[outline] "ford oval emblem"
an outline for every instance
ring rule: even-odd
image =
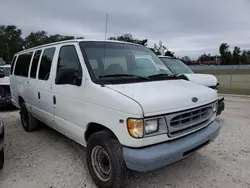
[[[192,102],[196,103],[197,101],[198,103],[198,98],[197,97],[193,97],[192,100]]]

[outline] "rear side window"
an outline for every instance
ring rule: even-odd
[[[41,80],[48,80],[49,78],[51,66],[55,51],[55,50],[54,46],[53,48],[48,48],[44,50],[41,61],[40,65],[38,78]]]
[[[39,50],[35,52],[32,63],[30,75],[30,78],[36,78],[37,67],[38,65],[39,59],[41,54],[41,50]]]
[[[82,68],[74,45],[72,45],[62,46],[59,54],[57,70],[62,67],[65,68],[70,68],[74,69],[75,73],[75,79],[70,83],[68,84],[80,86],[82,81]]]
[[[28,75],[29,67],[32,55],[32,52],[28,52],[30,53],[27,53],[19,55],[16,63],[14,74],[18,76],[28,77]]]
[[[14,56],[11,63],[11,67],[10,74],[14,73],[13,72],[14,64],[16,60],[16,56]]]

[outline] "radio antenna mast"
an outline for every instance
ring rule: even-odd
[[[107,38],[107,34],[108,24],[108,19],[109,15],[107,13],[106,16],[106,20],[105,33],[105,42]]]
[[[108,24],[108,19],[109,15],[107,14],[106,13],[106,17],[105,32],[105,39],[104,44],[105,42],[104,46],[105,44],[104,49],[104,65],[106,61],[106,42],[107,38]],[[104,85],[103,80],[103,76],[104,76],[103,74],[102,79],[101,85],[103,88]]]

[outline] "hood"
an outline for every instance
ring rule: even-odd
[[[213,75],[207,74],[184,74],[187,78],[189,81],[193,82],[206,86],[210,87],[212,86],[216,86],[218,81],[217,82],[217,78]]]
[[[5,78],[0,78],[0,85],[10,85],[9,78],[10,77],[3,77]]]
[[[166,80],[164,81],[158,81],[135,83],[131,84],[111,85],[107,85],[105,86],[137,101],[141,106],[143,110],[145,116],[150,116],[157,115],[174,112],[196,107],[210,103],[218,99],[217,92],[207,87],[183,80]],[[193,97],[197,97],[198,100],[195,104],[192,100]]]

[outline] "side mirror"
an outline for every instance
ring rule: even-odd
[[[5,75],[4,71],[0,69],[0,78],[4,78],[5,76]]]
[[[55,81],[55,82],[57,85],[72,84],[75,78],[75,69],[71,68],[62,67],[58,69],[57,74]]]

